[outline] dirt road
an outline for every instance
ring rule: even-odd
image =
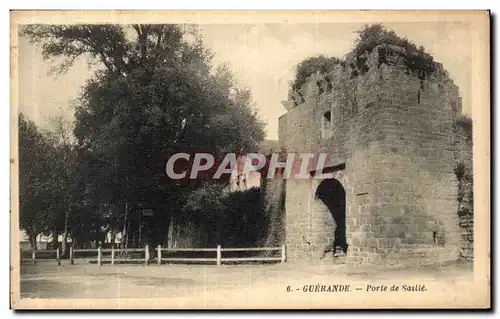
[[[234,308],[326,307],[342,308],[357,305],[368,307],[376,307],[382,305],[400,304],[403,300],[409,308],[427,300],[434,304],[454,304],[463,305],[471,303],[472,264],[462,264],[436,268],[388,270],[384,271],[367,268],[350,269],[343,265],[318,265],[314,266],[286,264],[270,265],[236,265],[219,267],[210,265],[149,265],[106,265],[101,267],[91,264],[69,265],[42,264],[32,265],[22,265],[20,288],[22,298],[79,299],[91,299],[114,300],[111,307],[121,307],[119,302],[131,298],[142,298],[146,302],[152,302],[151,298],[162,298],[163,302],[153,306],[161,308],[182,308],[186,307],[205,308]]]

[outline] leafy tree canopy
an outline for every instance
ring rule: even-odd
[[[160,213],[169,214],[175,213],[163,207],[173,207],[192,188],[163,186],[160,177],[163,172],[167,158],[160,158],[163,169],[158,172],[158,154],[173,146],[183,146],[200,149],[215,153],[222,152],[252,151],[257,149],[264,136],[263,124],[254,109],[250,91],[237,86],[233,76],[225,64],[215,69],[212,63],[212,52],[206,49],[195,27],[174,25],[30,25],[22,30],[21,35],[27,37],[31,42],[41,46],[44,58],[62,61],[57,69],[62,72],[68,69],[78,57],[84,56],[91,62],[100,66],[92,78],[83,86],[81,94],[75,104],[75,120],[74,130],[76,159],[73,165],[78,173],[75,177],[81,196],[70,197],[79,204],[73,206],[82,214],[89,214],[87,219],[96,229],[105,224],[119,231],[126,222],[134,219],[134,206],[163,204]],[[77,224],[83,222],[81,216],[77,218],[69,217]]]

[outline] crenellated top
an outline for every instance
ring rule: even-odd
[[[450,96],[459,98],[459,90],[441,63],[435,62],[431,60],[419,59],[417,55],[407,53],[405,48],[386,44],[377,45],[371,52],[366,52],[361,55],[357,55],[353,52],[347,53],[345,61],[334,66],[332,70],[326,73],[317,72],[309,76],[304,84],[296,91],[290,91],[289,96],[287,101],[282,102],[288,111],[302,104],[308,99],[317,99],[323,96],[335,94],[335,91],[342,90],[346,90],[346,87],[356,88],[359,83],[364,83],[367,81],[376,82],[375,74],[382,69],[384,74],[402,72],[420,83],[421,90],[432,89],[436,91],[446,91]],[[372,84],[381,84],[378,82]]]

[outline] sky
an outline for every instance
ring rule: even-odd
[[[205,24],[200,26],[205,45],[213,51],[215,65],[228,63],[236,78],[238,84],[251,90],[256,107],[261,118],[266,124],[266,138],[278,140],[278,118],[287,112],[281,103],[287,97],[289,83],[294,77],[294,68],[296,64],[308,57],[322,54],[328,56],[344,57],[353,47],[357,36],[355,32],[364,26],[360,24],[348,23],[295,24],[282,23],[278,24]],[[71,119],[73,115],[71,103],[80,93],[81,87],[93,72],[83,58],[78,60],[68,72],[62,75],[56,75],[50,72],[55,64],[42,59],[41,50],[20,38],[18,47],[19,77],[19,109],[43,128],[49,128],[50,119],[55,116],[63,116]],[[463,112],[471,115],[471,30],[469,24],[461,22],[413,22],[407,23],[384,24],[387,28],[392,29],[400,36],[406,37],[418,45],[423,45],[430,54],[448,70],[452,79],[459,88],[463,101]]]

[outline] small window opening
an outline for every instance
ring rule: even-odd
[[[328,112],[323,113],[322,122],[322,136],[323,138],[327,138],[331,136],[332,132],[332,116],[330,111],[326,111]]]
[[[420,104],[420,90],[418,90],[417,97],[418,104]]]
[[[325,112],[323,116],[326,122],[327,123],[331,123],[331,113],[332,112],[329,111]]]

